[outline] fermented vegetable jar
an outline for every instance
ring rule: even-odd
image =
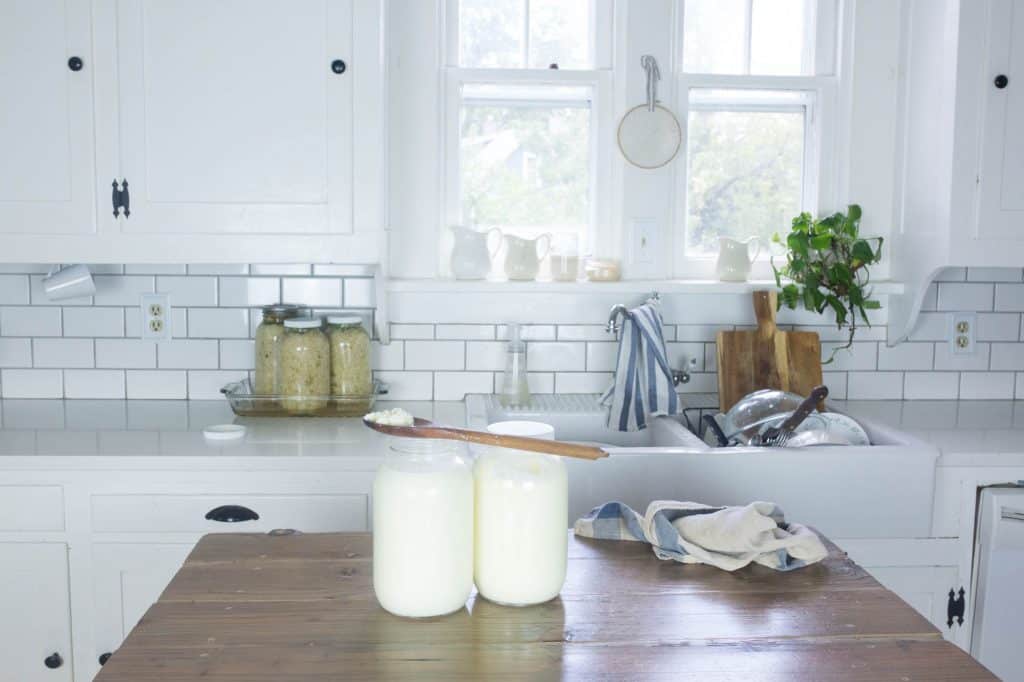
[[[322,320],[318,318],[296,318],[284,320],[284,333],[280,341],[279,362],[280,389],[282,397],[282,407],[288,412],[295,414],[309,414],[326,407],[330,386],[330,350],[327,337],[322,330]]]
[[[329,316],[327,320],[331,365],[331,395],[340,398],[366,397],[372,394],[372,376],[370,362],[370,336],[363,327],[361,318],[357,316]]]
[[[396,615],[408,617],[426,617],[443,615],[463,609],[473,585],[473,509],[474,501],[473,476],[465,456],[465,446],[451,441],[424,439],[395,439],[375,477],[373,485],[373,588],[382,608]]]
[[[274,395],[280,393],[278,366],[278,346],[284,331],[284,321],[288,319],[308,316],[307,306],[281,303],[262,307],[262,320],[255,333],[255,373],[253,390],[256,395]]]

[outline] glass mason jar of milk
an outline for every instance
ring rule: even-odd
[[[439,616],[457,611],[464,607],[473,587],[473,478],[463,445],[451,441],[395,438],[373,483],[373,587],[382,608],[398,616],[413,617]]]
[[[474,579],[479,593],[488,600],[502,604],[521,606],[545,602],[557,596],[564,583],[567,563],[568,521],[568,482],[566,466],[559,456],[490,447],[480,452],[474,467],[475,503]],[[496,433],[552,439],[555,431],[548,425],[536,422],[512,422],[491,423],[487,430]]]

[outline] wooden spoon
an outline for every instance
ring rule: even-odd
[[[377,423],[364,418],[363,423],[371,429],[388,435],[402,437],[455,440],[465,442],[591,460],[607,457],[608,453],[598,447],[552,440],[498,434],[438,425],[429,420],[415,417],[413,426],[400,426]]]

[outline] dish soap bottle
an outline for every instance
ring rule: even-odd
[[[526,345],[521,339],[521,326],[517,323],[509,323],[508,328],[508,340],[505,369],[500,401],[503,406],[508,407],[524,406],[529,404],[530,398],[527,375],[527,368]]]

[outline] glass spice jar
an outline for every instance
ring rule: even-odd
[[[282,303],[264,306],[262,310],[262,319],[255,332],[255,366],[253,392],[258,395],[275,395],[280,393],[278,365],[278,346],[284,331],[284,320],[308,316],[309,312],[308,306]]]
[[[314,413],[326,407],[330,386],[330,349],[327,337],[322,330],[322,320],[318,318],[297,318],[284,320],[284,333],[280,341],[278,367],[280,380],[281,404],[285,411],[297,415]]]

